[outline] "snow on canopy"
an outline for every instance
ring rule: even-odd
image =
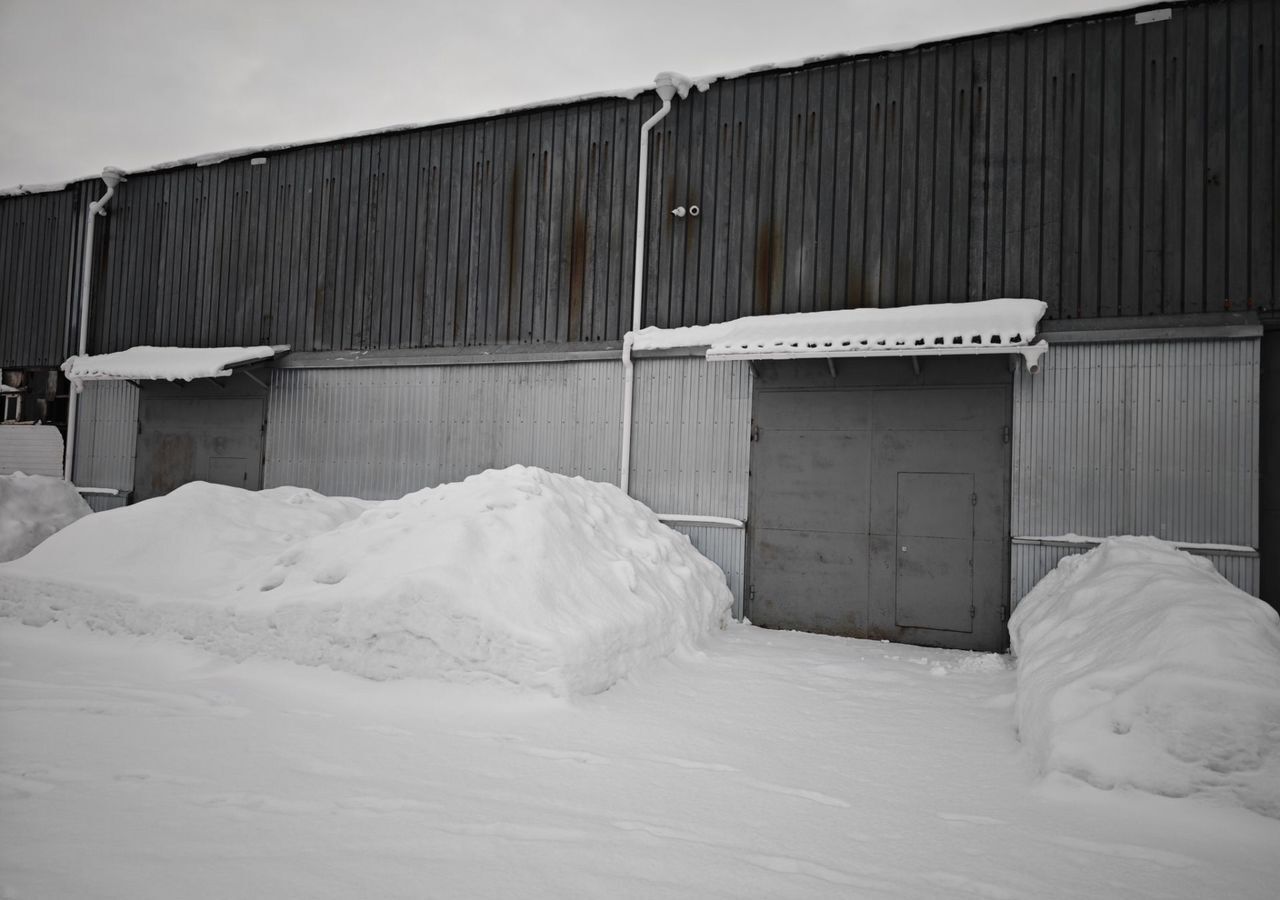
[[[188,381],[200,378],[224,377],[231,374],[231,367],[272,358],[278,349],[270,346],[201,348],[138,346],[122,351],[98,355],[71,356],[60,366],[69,380],[95,380],[118,379]]]
[[[20,472],[7,475],[0,475],[0,562],[19,558],[61,529],[92,512],[73,485],[59,478],[43,475],[29,475]]]
[[[719,324],[668,329],[649,327],[634,333],[633,350],[707,346],[706,358],[825,356],[871,355],[938,350],[971,351],[975,348],[1029,348],[1047,304],[1038,299],[1006,299],[887,308],[868,308],[746,317]]]
[[[238,660],[258,655],[337,669],[376,679],[423,675],[447,680],[511,682],[563,695],[602,692],[638,665],[694,646],[704,634],[725,624],[732,599],[722,572],[645,507],[613,486],[515,466],[381,502],[328,497],[288,486],[259,492],[198,482],[139,504],[96,514],[65,529],[21,560],[0,566],[0,614],[31,624],[84,623],[103,631],[176,637]]]
[[[1280,619],[1274,609],[1230,585],[1206,559],[1189,555],[1154,537],[1111,537],[1086,554],[1066,557],[1020,603],[1008,623],[1018,674],[1016,712],[1020,737],[1042,773],[1062,773],[1102,788],[1130,787],[1166,796],[1208,795],[1280,819]]]

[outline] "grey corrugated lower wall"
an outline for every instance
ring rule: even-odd
[[[119,496],[103,495],[85,495],[86,501],[95,512],[124,505],[133,487],[138,414],[138,388],[126,381],[85,382],[78,404],[79,413],[73,477],[79,487],[113,488],[121,492]]]
[[[635,364],[635,400],[633,410],[633,443],[630,478],[632,494],[659,513],[726,517],[746,521],[748,497],[752,376],[748,362],[709,362],[699,356],[638,359]],[[745,529],[673,523],[672,527],[687,534],[698,550],[723,568],[736,602],[735,614],[741,611],[745,565]]]
[[[1012,548],[1011,559],[1011,593],[1015,604],[1023,597],[1066,556],[1082,554],[1091,548],[1087,546],[1071,547],[1015,544]],[[1195,555],[1203,556],[1211,561],[1220,573],[1235,586],[1254,596],[1258,596],[1260,587],[1258,579],[1259,561],[1256,557],[1196,551]]]
[[[1074,534],[1102,537],[1115,534],[1152,535],[1176,542],[1222,544],[1257,548],[1258,534],[1259,341],[1255,338],[1113,343],[1053,344],[1035,376],[1018,369],[1014,385],[1011,530],[1014,538]],[[1063,548],[1019,544],[1015,541],[1011,556],[1011,598],[1014,604],[1068,551]],[[1259,589],[1257,556],[1206,555],[1237,586],[1256,595]]]
[[[616,484],[619,474],[623,372],[620,361],[582,361],[274,370],[272,376],[265,455],[264,486],[297,485],[332,494],[384,499],[493,468],[519,463]],[[700,358],[637,359],[633,426],[632,493],[658,513],[745,518],[750,411],[750,369],[743,363],[709,363]],[[674,523],[707,556],[721,566],[738,602],[743,588],[743,530]]]
[[[621,364],[604,361],[581,362],[326,369],[279,369],[273,372],[269,405],[264,480],[266,487],[289,484],[313,488],[324,493],[383,500],[483,471],[519,463],[599,481],[617,481]]]

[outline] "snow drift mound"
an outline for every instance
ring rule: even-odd
[[[428,676],[464,681],[498,679],[566,694],[602,691],[639,664],[694,645],[700,636],[725,623],[731,600],[722,572],[647,509],[612,486],[517,466],[379,503],[328,497],[294,487],[255,492],[204,483],[189,484],[161,498],[97,515],[65,530],[26,558],[0,567],[0,613],[35,625],[61,620],[113,631],[176,636],[233,658],[261,655],[340,669],[373,678]]]
[[[48,476],[19,474],[0,476],[0,562],[16,559],[26,554],[50,536],[80,518],[89,515],[92,511],[72,485],[60,479]]]
[[[1016,712],[1020,735],[1042,772],[1058,771],[1103,788],[1127,786],[1169,796],[1208,794],[1280,819],[1280,618],[1272,608],[1232,586],[1207,562],[1154,538],[1111,538],[1086,554],[1066,557],[1019,604],[1008,625],[1018,669]]]

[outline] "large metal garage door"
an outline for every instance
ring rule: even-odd
[[[822,362],[761,363],[754,408],[751,485],[748,615],[758,625],[969,649],[1003,649],[1006,645],[1010,376],[1003,358],[927,360],[918,375],[907,360],[844,361],[834,377]]]
[[[165,494],[184,483],[200,480],[256,490],[262,487],[263,437],[266,414],[266,389],[241,373],[228,378],[187,383],[144,382],[139,395],[139,427],[136,448],[134,500],[141,500]]]

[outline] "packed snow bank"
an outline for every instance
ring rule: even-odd
[[[1013,613],[1009,626],[1018,672],[1016,711],[1020,737],[1043,772],[1061,772],[1103,788],[1127,786],[1168,796],[1208,794],[1280,819],[1280,618],[1273,609],[1230,585],[1208,562],[1154,538],[1112,537],[1084,555],[1068,556],[1028,594]]]
[[[0,475],[0,562],[16,559],[26,554],[51,535],[92,512],[73,486],[61,479],[43,475],[16,474]]]
[[[97,515],[64,532],[24,560],[0,567],[0,613],[34,625],[60,620],[118,632],[172,635],[234,658],[261,655],[340,669],[373,678],[431,676],[460,681],[504,680],[563,694],[601,692],[637,665],[695,645],[700,636],[724,623],[732,600],[721,571],[641,504],[608,485],[517,466],[383,502],[330,498],[303,489],[281,488],[256,493],[207,483],[188,484],[165,497]]]

